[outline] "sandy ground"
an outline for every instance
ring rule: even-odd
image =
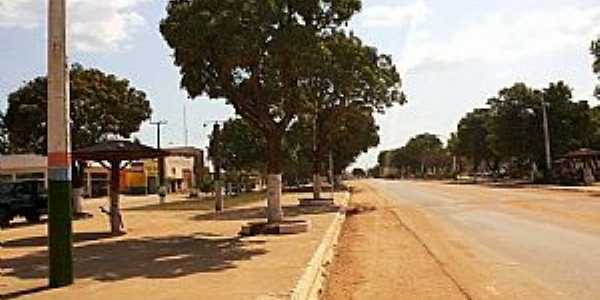
[[[574,189],[559,189],[543,187],[486,186],[476,185],[454,185],[441,182],[398,181],[364,181],[357,184],[364,192],[353,199],[375,206],[378,210],[349,218],[341,243],[339,255],[334,263],[327,299],[424,299],[442,299],[458,297],[477,299],[600,299],[600,287],[597,283],[600,276],[600,193],[598,188]]]
[[[299,195],[288,194],[284,197],[285,213],[288,217],[310,219],[312,228],[309,233],[285,236],[265,236],[241,238],[237,235],[242,224],[250,220],[261,219],[264,215],[263,203],[244,207],[233,208],[218,216],[207,211],[189,210],[164,211],[158,210],[126,210],[130,208],[156,204],[156,197],[127,197],[123,200],[124,220],[128,234],[114,238],[107,234],[108,226],[106,217],[98,212],[98,206],[105,204],[106,199],[86,201],[85,210],[94,214],[93,218],[74,222],[74,248],[76,284],[67,288],[51,290],[46,290],[47,274],[46,227],[42,224],[17,226],[0,232],[0,299],[22,298],[41,299],[255,299],[261,297],[265,299],[285,298],[295,285],[335,214],[334,209],[310,210],[297,209],[296,205]],[[172,198],[168,201],[182,200]]]
[[[358,214],[349,214],[341,236],[334,262],[331,268],[324,299],[334,300],[339,299],[465,299],[462,288],[455,283],[436,259],[428,253],[428,249],[420,241],[397,217],[383,198],[377,196],[371,188],[364,184],[356,184],[351,200],[351,206],[358,210]]]

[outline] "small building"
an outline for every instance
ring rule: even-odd
[[[165,184],[169,193],[183,193],[191,191],[193,189],[198,178],[202,177],[202,173],[205,172],[203,150],[192,147],[180,147],[176,148],[168,148],[162,150],[168,154],[164,159]],[[121,173],[121,192],[131,194],[156,194],[159,188],[158,159],[149,159],[133,163]]]
[[[25,180],[35,180],[46,181],[47,173],[47,159],[45,156],[33,154],[19,154],[17,155],[0,155],[0,182],[11,182]]]
[[[168,192],[173,193],[188,192],[195,187],[196,180],[201,177],[206,170],[204,163],[203,150],[192,147],[180,147],[163,150],[169,154],[165,159],[165,181]],[[47,181],[47,156],[32,154],[20,154],[18,155],[0,155],[0,181],[11,182],[22,180],[34,180]],[[159,188],[158,162],[157,158],[131,162],[120,174],[120,193],[137,195],[152,194],[157,193]],[[93,198],[107,196],[110,182],[110,172],[97,162],[89,162],[85,168],[84,183],[84,196]]]

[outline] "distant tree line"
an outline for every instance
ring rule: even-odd
[[[400,177],[442,177],[446,176],[452,172],[453,162],[450,152],[438,136],[430,133],[423,133],[411,138],[404,146],[396,149],[381,152],[378,157],[378,166],[368,172],[371,176]]]
[[[557,81],[542,89],[535,89],[524,83],[516,83],[509,87],[501,89],[496,96],[486,100],[486,106],[467,113],[459,122],[456,131],[449,137],[446,148],[438,137],[428,133],[413,137],[404,147],[380,153],[377,166],[369,172],[374,175],[403,176],[427,176],[457,173],[476,173],[487,172],[509,176],[520,177],[531,173],[531,169],[538,169],[540,174],[546,173],[543,119],[542,105],[546,105],[552,158],[556,159],[571,151],[583,148],[600,149],[600,106],[591,107],[588,101],[573,99],[572,88],[562,81]],[[600,80],[600,39],[592,42],[591,53],[594,57],[593,70]],[[600,100],[600,83],[593,94]]]

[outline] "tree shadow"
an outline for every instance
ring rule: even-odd
[[[258,219],[266,219],[266,207],[252,207],[250,208],[229,209],[219,213],[213,212],[197,215],[191,218],[193,221],[209,221],[213,220],[228,221],[240,221]],[[321,206],[311,207],[289,206],[283,206],[284,217],[296,217],[304,215],[313,215],[335,213],[339,212],[341,208],[340,206]]]
[[[503,181],[489,182],[467,181],[447,181],[443,184],[450,185],[475,185],[483,187],[501,189],[521,189],[530,187],[533,185],[529,182],[523,181]]]
[[[15,221],[14,220],[10,222],[9,226],[5,228],[1,228],[2,231],[7,230],[20,228],[37,226],[42,225],[47,225],[48,221],[48,220],[47,216],[41,216],[40,220],[36,222],[30,222],[24,219],[25,218],[20,218]],[[73,216],[72,221],[74,222],[91,218],[93,218],[93,215],[85,213],[81,214],[83,215],[77,216]]]
[[[0,241],[0,246],[7,248],[32,247],[39,247],[44,246],[48,244],[48,236],[38,236],[36,237],[30,237],[21,239],[5,241]],[[120,235],[115,235],[109,232],[84,232],[80,233],[73,233],[73,243],[79,243],[83,242],[100,240],[118,237]]]
[[[218,272],[236,267],[236,262],[250,259],[256,256],[266,254],[266,250],[259,246],[265,242],[259,241],[246,241],[239,237],[209,237],[199,234],[151,238],[143,238],[112,240],[74,247],[74,260],[75,278],[80,279],[92,279],[106,282],[137,278],[166,279],[207,272]],[[13,277],[21,279],[39,279],[46,278],[48,274],[48,252],[45,250],[19,257],[0,260],[0,269],[4,270],[3,277]]]
[[[50,289],[50,287],[48,286],[40,286],[42,287],[37,287],[29,289],[23,290],[18,291],[5,294],[0,294],[0,299],[4,300],[20,298],[21,297],[33,294],[42,292]]]

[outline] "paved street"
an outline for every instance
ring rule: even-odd
[[[446,239],[451,249],[432,246],[434,255],[439,255],[451,274],[455,274],[459,283],[468,291],[470,283],[461,281],[461,267],[453,266],[454,262],[449,253],[460,249],[470,261],[487,268],[489,277],[485,287],[492,295],[507,298],[502,289],[509,290],[513,297],[521,298],[535,296],[542,298],[550,297],[558,299],[600,299],[600,286],[598,282],[600,275],[600,193],[592,189],[553,189],[538,187],[525,187],[466,185],[404,181],[392,181],[374,180],[368,182],[378,193],[388,199],[389,203],[405,211],[415,211],[425,214],[428,224],[436,224],[444,228],[445,235],[436,239]],[[408,225],[426,243],[440,243],[416,222]]]

